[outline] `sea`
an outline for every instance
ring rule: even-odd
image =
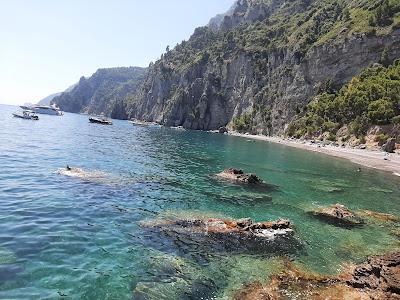
[[[400,224],[367,218],[364,225],[348,228],[317,219],[311,212],[320,207],[341,203],[357,213],[366,210],[400,216],[400,178],[388,173],[361,167],[345,160],[272,143],[198,131],[180,130],[158,126],[134,126],[126,121],[114,120],[112,127],[89,123],[88,116],[68,113],[61,117],[39,115],[40,121],[23,120],[11,117],[19,107],[0,105],[0,299],[229,299],[244,285],[254,282],[268,282],[269,277],[284,269],[284,256],[300,268],[321,274],[336,274],[351,264],[362,262],[369,256],[399,249]],[[255,251],[247,247],[225,247],[230,237],[202,237],[171,230],[165,232],[158,226],[167,220],[190,220],[200,218],[250,218],[255,221],[290,220],[294,227],[293,240],[267,243]],[[259,189],[217,180],[215,175],[230,166],[260,176],[271,188]],[[67,166],[81,170],[76,176],[63,172]]]

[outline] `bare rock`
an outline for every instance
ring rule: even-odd
[[[228,133],[228,129],[225,127],[220,127],[218,130],[219,133],[221,134]]]
[[[356,267],[352,275],[352,279],[347,281],[347,284],[355,288],[382,292],[387,295],[390,294],[397,294],[400,298],[400,252],[379,256],[369,258],[367,262]]]
[[[259,177],[254,174],[248,174],[244,173],[244,171],[239,169],[229,168],[218,174],[215,176],[225,179],[236,182],[248,184],[262,184],[263,182]]]
[[[385,144],[384,144],[382,149],[386,152],[390,153],[394,153],[394,152],[396,149],[396,139],[394,138],[390,138],[390,140],[389,138]]]
[[[278,300],[289,299],[287,295],[296,295],[296,299],[322,300],[331,299],[339,300],[343,299],[364,300],[391,299],[400,299],[400,252],[399,252],[369,258],[366,263],[359,265],[347,272],[336,276],[325,276],[301,271],[290,262],[286,262],[286,267],[284,272],[273,276],[267,283],[263,284],[259,282],[252,283],[245,286],[234,295],[233,299],[238,300]]]
[[[311,212],[313,215],[330,222],[336,225],[343,225],[347,226],[352,225],[360,225],[364,223],[363,219],[362,219],[343,205],[339,204],[336,204],[331,206],[319,208]]]

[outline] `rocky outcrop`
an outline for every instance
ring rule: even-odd
[[[271,253],[275,253],[279,251],[286,253],[296,252],[301,247],[300,244],[294,236],[294,231],[291,222],[287,220],[280,220],[268,222],[255,222],[250,219],[241,219],[237,220],[214,218],[190,218],[186,219],[166,219],[156,220],[142,224],[143,228],[153,231],[153,236],[149,235],[150,238],[154,238],[157,232],[169,239],[175,240],[175,238],[180,241],[174,245],[178,244],[184,249],[192,247],[202,248],[206,253],[215,251]]]
[[[229,168],[220,173],[216,174],[217,177],[239,183],[255,185],[259,185],[264,183],[263,182],[259,177],[254,174],[247,174],[242,170],[231,168]]]
[[[352,278],[346,282],[350,286],[357,289],[362,289],[388,296],[397,296],[400,300],[400,252],[399,252],[381,256],[371,257],[367,262],[356,267],[352,275]]]
[[[381,299],[400,299],[400,252],[388,254],[369,258],[367,262],[357,266],[352,271],[335,276],[323,276],[316,274],[303,272],[293,266],[290,262],[286,263],[286,272],[273,276],[267,284],[263,284],[259,282],[249,284],[235,294],[234,299],[241,300],[279,300],[288,299],[288,295],[295,295],[296,299],[324,300],[329,299],[337,300],[346,299],[374,300]]]
[[[184,219],[172,221],[167,221],[159,223],[156,223],[156,226],[166,227],[176,227],[184,231],[189,231],[193,233],[214,234],[221,234],[226,235],[237,234],[264,238],[270,238],[276,235],[291,234],[293,231],[291,222],[287,220],[280,220],[268,222],[254,222],[250,219],[244,219],[235,220],[223,219]]]
[[[337,204],[327,207],[317,208],[310,213],[323,220],[325,220],[336,225],[342,226],[351,226],[360,225],[364,223],[363,219],[362,219],[343,205]]]
[[[394,153],[394,152],[396,149],[396,138],[391,138],[389,139],[388,139],[386,143],[383,145],[382,149],[386,152],[390,153]]]
[[[228,133],[228,129],[225,127],[220,127],[218,130],[219,133],[222,134]]]

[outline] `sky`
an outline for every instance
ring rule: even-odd
[[[229,9],[235,0],[56,0],[0,0],[0,104],[12,104],[35,103],[50,94],[63,91],[71,85],[77,82],[81,76],[90,76],[99,68],[126,66],[139,66],[146,67],[151,61],[155,61],[165,50],[167,45],[174,46],[179,42],[188,39],[196,27],[206,25],[210,18]]]

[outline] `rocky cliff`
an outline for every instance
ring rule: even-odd
[[[48,96],[40,100],[37,104],[40,105],[47,105],[47,106],[51,104],[52,100],[59,96],[60,96],[64,93],[68,93],[68,92],[72,91],[72,90],[75,86],[76,85],[72,85],[63,92],[55,93]]]
[[[100,69],[89,78],[82,77],[77,84],[70,89],[60,95],[55,97],[51,102],[57,105],[64,111],[76,113],[105,114],[104,115],[122,119],[127,118],[126,109],[126,100],[129,95],[135,94],[138,87],[142,82],[146,69],[137,67],[128,67],[126,68],[120,68]]]
[[[221,126],[238,126],[253,133],[281,134],[293,118],[320,92],[328,86],[339,87],[371,64],[381,61],[384,54],[391,61],[400,57],[400,34],[398,1],[391,6],[387,22],[381,22],[379,13],[386,1],[350,0],[239,0],[228,13],[213,20],[209,26],[196,29],[191,38],[163,55],[159,61],[151,65],[144,81],[137,93],[128,99],[128,112],[130,117],[150,121],[156,121],[164,124],[202,130],[216,129]]]

